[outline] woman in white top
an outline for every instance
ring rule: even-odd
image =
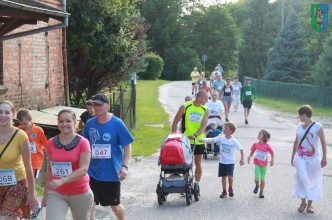
[[[312,205],[313,201],[319,201],[322,197],[322,168],[327,165],[327,149],[324,132],[321,124],[317,122],[313,122],[311,118],[312,116],[312,109],[310,105],[302,105],[298,110],[299,117],[301,122],[297,127],[296,137],[294,142],[291,163],[296,169],[295,180],[293,190],[293,197],[301,199],[301,204],[298,209],[299,212],[303,212],[307,208],[307,213],[315,213]],[[321,152],[319,148],[319,141],[321,144]]]
[[[242,86],[241,82],[239,82],[239,78],[240,77],[236,76],[235,75],[234,80],[231,84],[233,89],[233,101],[234,111],[237,111],[238,110],[238,106],[240,103],[241,90]]]

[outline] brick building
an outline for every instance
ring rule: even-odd
[[[11,100],[17,108],[22,107],[33,109],[42,109],[63,104],[65,99],[66,84],[66,71],[64,71],[63,47],[62,43],[63,35],[63,31],[67,24],[67,19],[69,14],[64,11],[65,0],[42,0],[38,1],[28,0],[0,0],[0,95],[0,100]]]

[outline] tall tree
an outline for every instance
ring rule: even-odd
[[[155,52],[164,58],[165,50],[178,44],[183,42],[185,35],[184,30],[181,26],[180,20],[180,16],[182,12],[181,5],[181,1],[167,0],[145,0],[140,3],[139,7],[141,14],[146,20],[146,21],[151,27],[147,33],[148,47],[154,52]]]
[[[315,82],[321,86],[330,87],[332,87],[332,70],[331,66],[332,58],[332,35],[330,35],[324,45],[324,49],[323,53],[319,56],[319,59],[315,66],[314,70],[312,74],[313,77]]]
[[[136,8],[137,0],[113,0],[83,1],[67,0],[68,10],[71,14],[69,21],[68,34],[68,50],[69,70],[70,90],[71,96],[75,99],[73,104],[80,104],[85,98],[89,98],[98,91],[105,87],[115,85],[124,79],[127,69],[134,65],[141,55],[140,51],[140,41],[143,37],[146,29],[140,20]]]
[[[239,35],[239,30],[234,19],[231,14],[228,8],[223,5],[212,5],[212,6],[205,8],[190,15],[192,18],[187,25],[192,32],[188,40],[191,44],[192,48],[199,52],[200,57],[205,53],[208,57],[206,64],[206,68],[213,71],[217,64],[220,63],[225,70],[231,70],[237,68],[237,55]]]
[[[292,9],[286,19],[286,23],[278,35],[275,41],[275,44],[269,55],[267,65],[267,69],[266,73],[265,78],[269,80],[287,82],[303,82],[305,77],[308,76],[309,64],[309,54],[307,50],[307,43],[304,36],[297,13]]]
[[[273,44],[273,39],[270,34],[273,34],[273,24],[271,24],[271,19],[269,16],[270,11],[270,7],[269,0],[247,0],[245,10],[244,12],[246,19],[242,26],[241,31],[242,37],[241,35],[239,54],[239,75],[246,75],[251,76],[257,78],[261,78],[264,72],[266,65],[267,59],[267,55],[270,49]]]

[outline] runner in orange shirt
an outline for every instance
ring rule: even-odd
[[[32,117],[31,112],[27,109],[20,109],[17,113],[17,118],[20,125],[18,127],[19,129],[24,130],[27,134],[29,138],[30,147],[31,155],[31,162],[35,180],[37,180],[44,161],[44,155],[43,150],[47,143],[47,139],[42,128],[38,126],[35,125],[32,121]],[[32,219],[37,219],[38,215],[42,208],[42,207],[39,201],[37,206],[34,210],[32,214]]]

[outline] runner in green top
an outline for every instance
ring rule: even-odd
[[[244,108],[245,124],[248,124],[248,118],[252,104],[253,99],[255,102],[256,100],[256,91],[254,86],[250,85],[250,80],[251,79],[247,78],[245,80],[245,85],[241,90],[241,104],[243,104]]]

